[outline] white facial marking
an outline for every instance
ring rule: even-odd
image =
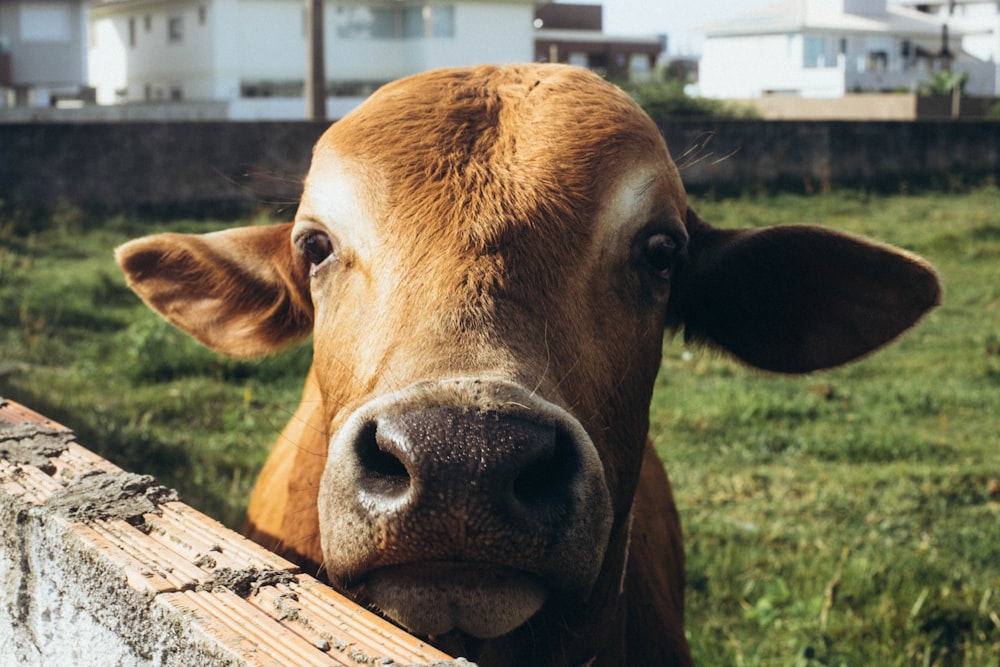
[[[361,261],[367,261],[374,255],[377,240],[373,212],[374,204],[372,190],[361,176],[360,171],[355,165],[339,159],[330,151],[325,151],[315,156],[306,181],[303,197],[297,214],[293,238],[304,227],[319,225],[324,227],[338,239],[341,244],[351,249]]]
[[[623,174],[609,190],[595,218],[598,246],[606,248],[621,248],[623,252],[627,251],[629,240],[654,214],[661,191],[659,184],[663,171],[659,165],[639,165],[630,171]]]

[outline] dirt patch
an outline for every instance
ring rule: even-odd
[[[102,473],[98,472],[78,478],[67,486],[54,492],[44,505],[55,514],[73,521],[111,520],[116,519],[124,520],[134,525],[142,525],[144,514],[159,513],[158,504],[179,500],[176,491],[162,486],[151,476],[125,472],[117,473]]]
[[[16,465],[31,465],[50,475],[54,474],[56,469],[51,460],[61,455],[76,438],[72,431],[28,422],[16,424],[0,419],[0,457]]]
[[[229,589],[244,599],[256,593],[261,587],[294,583],[295,578],[292,573],[282,570],[260,569],[251,567],[244,569],[220,568],[212,573],[212,578],[198,588],[208,590],[213,590],[218,587]]]

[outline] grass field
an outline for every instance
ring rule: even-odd
[[[696,659],[701,665],[1000,665],[1000,337],[1000,189],[985,186],[963,192],[881,196],[844,192],[812,197],[782,195],[694,201],[702,217],[725,226],[814,222],[878,238],[923,254],[938,266],[947,289],[944,304],[898,344],[854,366],[798,379],[754,373],[718,356],[668,340],[652,408],[652,436],[671,473],[685,525],[688,554],[688,630]],[[193,343],[151,314],[127,291],[111,257],[111,249],[125,239],[158,230],[208,231],[220,225],[201,222],[150,223],[121,218],[96,221],[66,206],[41,225],[0,206],[0,395],[21,401],[76,429],[82,442],[129,469],[150,473],[179,489],[187,501],[237,528],[254,476],[272,440],[294,407],[309,360],[308,348],[251,364],[222,359]]]

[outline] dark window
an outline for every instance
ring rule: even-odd
[[[183,20],[181,16],[173,16],[168,19],[168,41],[171,43],[180,43],[183,39]]]

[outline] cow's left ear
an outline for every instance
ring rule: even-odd
[[[129,286],[154,310],[178,327],[213,349],[224,354],[244,358],[272,353],[304,338],[311,332],[313,312],[309,291],[308,267],[294,258],[290,238],[292,223],[277,225],[240,228],[201,235],[179,234],[158,234],[134,240],[116,248],[116,258],[126,275]]]
[[[688,210],[687,224],[690,241],[686,258],[678,270],[671,293],[670,320],[676,326],[684,326],[686,338],[705,341],[725,349],[747,363],[766,370],[789,373],[802,373],[837,366],[859,358],[893,340],[939,303],[942,291],[933,268],[919,257],[898,249],[815,226],[786,226],[741,230],[716,229]]]

